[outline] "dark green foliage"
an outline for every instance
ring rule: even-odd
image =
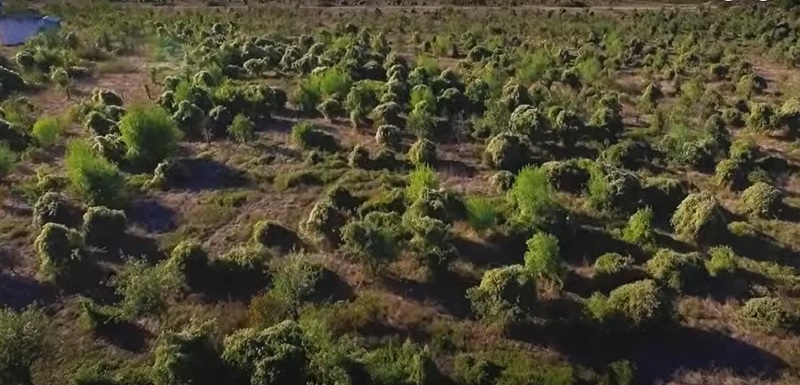
[[[295,125],[292,129],[291,137],[293,142],[298,146],[305,149],[314,149],[327,152],[335,152],[339,150],[339,144],[334,136],[324,131],[314,128],[312,124],[307,122],[302,122]]]
[[[395,126],[403,125],[400,116],[402,109],[400,105],[394,102],[390,102],[377,105],[370,115],[376,126],[390,125]]]
[[[35,204],[33,208],[34,225],[40,227],[47,223],[55,223],[70,226],[76,222],[77,208],[61,193],[49,191],[40,197]]]
[[[234,117],[230,110],[223,106],[215,106],[209,113],[209,120],[207,128],[209,138],[219,137],[224,135],[233,122]]]
[[[359,215],[363,216],[371,212],[377,211],[401,213],[405,212],[406,206],[406,194],[404,189],[397,188],[385,191],[384,191],[374,196],[365,202],[358,210]]]
[[[573,193],[578,193],[584,190],[590,178],[589,172],[591,161],[579,159],[571,159],[563,161],[552,161],[544,163],[541,168],[546,173],[550,184],[557,190]]]
[[[455,194],[443,189],[422,188],[417,199],[413,201],[406,212],[405,216],[410,216],[429,217],[440,220],[446,223],[451,223],[456,220],[464,218],[465,213],[465,209],[462,201]]]
[[[588,202],[594,209],[610,212],[626,213],[637,207],[641,194],[641,182],[637,175],[629,171],[601,164],[590,167],[590,178],[588,184]]]
[[[725,219],[718,201],[714,196],[706,192],[689,194],[677,208],[672,217],[671,222],[676,234],[685,239],[697,242],[707,242],[715,240],[724,233],[725,227]]]
[[[470,301],[474,312],[482,319],[488,322],[503,325],[510,325],[522,319],[528,314],[536,299],[536,283],[523,266],[519,265],[513,265],[486,271],[483,275],[480,285],[467,290],[467,297]]]
[[[43,226],[41,231],[34,243],[34,248],[39,259],[39,272],[45,279],[54,281],[58,283],[66,282],[76,278],[77,273],[84,263],[81,251],[82,241],[80,234],[76,231],[68,228],[60,224],[52,223],[48,223]]]
[[[317,106],[317,110],[328,120],[333,121],[337,118],[343,116],[345,112],[344,108],[339,100],[335,99],[327,99],[321,103]]]
[[[631,257],[625,257],[616,253],[607,253],[598,257],[593,264],[595,274],[601,276],[606,276],[620,273],[633,267],[634,262]]]
[[[0,383],[13,385],[20,384],[33,384],[32,371],[35,364],[41,360],[47,352],[48,344],[48,321],[45,314],[40,309],[30,308],[19,312],[5,308],[0,310],[0,354],[3,358],[0,362]]]
[[[623,285],[610,292],[608,296],[597,293],[587,300],[587,310],[592,317],[614,331],[652,331],[669,325],[672,320],[672,305],[670,299],[653,280],[643,280]]]
[[[765,218],[774,217],[779,211],[782,202],[782,194],[780,190],[764,182],[758,182],[746,189],[741,196],[741,203],[746,214],[753,216]]]
[[[375,270],[392,261],[397,255],[400,249],[399,242],[404,233],[401,216],[396,212],[369,212],[362,220],[354,221],[347,224],[342,230],[343,249]]]
[[[703,259],[700,254],[696,253],[682,254],[666,249],[661,249],[648,261],[645,267],[649,275],[665,286],[674,290],[678,293],[685,291],[695,292],[700,288],[702,288],[707,279],[707,273]]]
[[[101,113],[96,111],[91,111],[86,117],[84,122],[84,126],[94,135],[105,135],[117,132],[118,128],[116,122],[106,117]]]
[[[796,327],[798,320],[797,315],[791,311],[781,299],[772,297],[761,297],[748,300],[739,310],[739,317],[753,328],[764,331],[769,332],[789,331]]]
[[[180,131],[189,136],[195,136],[203,131],[206,117],[204,111],[196,105],[186,100],[183,100],[178,104],[177,109],[171,117],[171,120],[175,122]]]
[[[277,222],[269,220],[263,220],[256,223],[253,228],[252,237],[253,242],[269,248],[277,248],[284,251],[288,251],[297,246],[298,239],[294,231]]]
[[[533,161],[533,146],[531,142],[527,137],[517,134],[507,132],[503,132],[490,139],[486,146],[483,156],[484,161],[490,166],[494,168],[515,172]]]
[[[643,183],[643,202],[652,208],[656,219],[660,221],[665,221],[669,220],[677,207],[684,200],[688,194],[688,189],[685,182],[677,179],[662,177],[646,178]]]
[[[495,383],[496,378],[500,376],[502,368],[496,364],[484,358],[462,353],[455,357],[454,368],[454,375],[460,384],[469,385],[491,385]]]
[[[308,367],[310,358],[307,351],[308,343],[299,325],[292,321],[285,321],[279,324],[263,330],[249,329],[241,329],[226,337],[224,343],[222,358],[229,365],[244,379],[253,385],[275,385],[293,383],[306,383],[309,379]]]
[[[531,105],[519,105],[513,112],[510,117],[510,127],[512,131],[526,136],[532,140],[537,142],[544,139],[550,131],[550,124],[545,115]]]
[[[637,170],[643,165],[647,165],[651,157],[651,150],[649,146],[646,142],[641,142],[628,140],[624,140],[609,147],[602,152],[600,160],[614,166],[631,170]]]
[[[436,147],[434,143],[426,139],[419,139],[409,149],[407,158],[413,165],[431,164],[435,164],[437,160]]]
[[[377,144],[383,147],[391,149],[397,149],[399,144],[402,137],[400,128],[394,125],[385,124],[379,126],[376,131],[375,138]]]
[[[317,262],[313,261],[306,255],[298,254],[289,256],[281,265],[272,278],[272,287],[269,294],[277,300],[287,304],[292,311],[297,311],[302,304],[308,302],[322,302],[330,299],[335,282],[338,278],[334,273]]]
[[[145,185],[149,187],[159,189],[168,189],[177,185],[178,184],[186,181],[188,177],[187,172],[181,163],[174,160],[166,160],[166,161],[159,163],[155,169],[153,174],[153,178]]]
[[[348,157],[348,165],[353,168],[367,169],[370,165],[370,157],[369,150],[365,148],[360,145],[356,145],[351,152]]]
[[[9,172],[17,160],[17,154],[8,147],[5,142],[0,142],[0,178],[5,177]]]
[[[180,133],[166,111],[159,107],[134,107],[130,108],[120,121],[119,126],[122,139],[126,146],[128,159],[144,168],[152,168],[173,154],[177,146],[177,142],[180,137]]]
[[[83,226],[84,236],[86,244],[92,246],[100,248],[106,247],[111,248],[118,246],[124,237],[126,226],[126,216],[124,212],[120,210],[113,210],[102,206],[97,207],[90,207],[83,216]]]
[[[213,385],[225,380],[225,370],[212,340],[212,323],[199,324],[195,323],[183,330],[178,332],[167,331],[162,333],[155,348],[154,359],[152,367],[152,374],[154,385],[179,385],[184,384]]]
[[[403,224],[410,234],[411,238],[408,242],[408,246],[416,255],[418,260],[435,274],[444,270],[447,266],[449,262],[455,255],[456,251],[450,241],[450,226],[446,224],[441,220],[425,216],[407,216],[403,218]]]

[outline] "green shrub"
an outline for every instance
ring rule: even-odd
[[[118,133],[119,129],[117,123],[107,117],[102,112],[92,111],[86,115],[84,122],[84,126],[88,129],[91,134],[98,136],[102,136],[110,134]]]
[[[180,331],[164,331],[159,337],[154,350],[154,360],[151,368],[154,385],[177,385],[182,384],[213,385],[225,380],[225,369],[220,358],[213,341],[213,329],[214,325],[210,322],[203,323],[193,322],[189,327]]]
[[[593,267],[596,275],[604,276],[617,274],[633,267],[634,261],[630,256],[623,256],[617,253],[607,253],[598,257],[595,261]]]
[[[13,166],[17,160],[17,154],[8,147],[5,142],[0,142],[0,178],[5,177],[10,171]]]
[[[2,308],[0,312],[0,354],[3,358],[0,362],[0,383],[7,384],[32,384],[33,367],[42,361],[50,348],[48,331],[50,327],[48,318],[41,310],[34,308],[29,308],[19,312],[9,308]]]
[[[186,283],[190,288],[197,288],[206,284],[209,278],[210,268],[210,260],[208,255],[201,245],[195,241],[191,240],[186,240],[181,242],[173,248],[167,261],[165,269],[176,272],[183,276]]]
[[[657,219],[667,221],[672,215],[680,203],[685,199],[688,194],[688,188],[685,182],[677,179],[662,177],[654,177],[644,179],[642,193],[644,203],[653,209],[654,214]]]
[[[510,127],[512,131],[526,136],[533,141],[538,141],[544,139],[550,130],[550,124],[545,115],[531,105],[519,105],[512,113],[510,117]]]
[[[437,189],[423,188],[417,199],[413,201],[406,211],[404,217],[429,217],[440,220],[446,223],[450,224],[454,221],[464,219],[466,210],[462,201],[457,195],[444,189]]]
[[[282,264],[272,278],[272,287],[269,292],[277,299],[289,305],[291,309],[298,310],[300,305],[305,302],[326,299],[332,294],[329,289],[331,278],[336,275],[317,262],[309,260],[307,255],[290,255]]]
[[[301,122],[294,125],[292,129],[291,136],[293,143],[298,146],[305,149],[314,149],[327,152],[336,152],[340,148],[339,144],[334,136],[324,131],[314,128],[312,124],[308,122]]]
[[[122,299],[120,306],[123,316],[127,319],[134,319],[138,317],[151,315],[156,316],[166,310],[168,298],[176,293],[183,286],[183,281],[178,271],[170,268],[171,264],[162,264],[154,266],[148,266],[146,262],[141,260],[131,259],[125,264],[109,282],[116,292]]]
[[[727,246],[714,246],[708,252],[710,258],[706,263],[706,268],[712,277],[724,276],[732,274],[738,269],[739,258],[731,248]]]
[[[476,357],[472,354],[460,353],[455,357],[454,364],[454,376],[459,384],[470,385],[492,385],[500,375],[503,368],[491,361],[481,357]]]
[[[764,182],[758,182],[746,189],[741,196],[741,204],[744,208],[744,212],[748,215],[764,218],[774,217],[778,212],[780,208],[782,199],[782,194],[780,190]]]
[[[626,226],[623,230],[622,235],[623,240],[630,243],[642,246],[645,246],[653,243],[655,237],[655,233],[653,227],[653,211],[650,207],[646,207],[639,210],[630,217]]]
[[[607,297],[597,292],[587,300],[587,310],[592,317],[615,330],[624,331],[648,331],[668,325],[672,318],[672,304],[665,294],[653,280],[643,280],[623,285],[611,291]]]
[[[32,128],[32,135],[40,146],[47,147],[52,146],[56,142],[63,132],[64,128],[58,118],[54,117],[45,117],[38,119]]]
[[[483,156],[484,161],[491,167],[498,169],[514,172],[533,161],[533,145],[527,137],[518,134],[507,132],[503,132],[490,139],[485,148]]]
[[[634,207],[638,206],[639,199],[641,195],[641,182],[637,175],[629,171],[604,165],[597,165],[590,168],[590,178],[588,184],[588,203],[595,209],[604,211],[624,213],[628,212]]]
[[[262,245],[269,248],[277,248],[283,251],[288,251],[297,246],[298,242],[297,236],[294,231],[277,222],[269,220],[257,221],[253,228],[252,237],[253,243]]]
[[[795,328],[798,320],[796,314],[787,307],[781,299],[770,297],[751,298],[739,309],[738,314],[742,320],[753,328],[767,332],[789,331]]]
[[[560,254],[558,239],[551,234],[541,233],[535,233],[532,238],[527,241],[527,250],[524,257],[525,263],[525,268],[529,274],[540,279],[551,281],[560,286],[563,285],[563,280],[568,270],[566,265]]]
[[[369,213],[376,211],[402,213],[406,211],[406,195],[404,189],[396,188],[394,189],[386,190],[370,198],[359,208],[358,213],[360,216],[364,216]]]
[[[436,129],[438,123],[435,115],[430,111],[426,102],[422,102],[414,106],[414,107],[407,117],[406,122],[407,127],[413,131],[419,138],[424,138],[431,139],[440,136]]]
[[[513,186],[508,193],[508,199],[514,204],[517,209],[517,216],[521,222],[535,227],[544,223],[557,211],[557,204],[555,198],[555,194],[550,184],[544,171],[540,168],[525,167],[519,173],[516,178]]]
[[[467,289],[467,298],[471,301],[472,308],[476,315],[485,321],[507,326],[524,318],[528,313],[535,302],[537,293],[535,282],[522,265],[512,265],[486,271],[483,275],[479,286]]]
[[[724,159],[717,164],[714,177],[716,184],[723,186],[728,186],[733,189],[740,189],[746,182],[747,167],[746,163],[738,159],[732,158],[728,159]]]
[[[418,166],[408,174],[407,180],[406,195],[408,201],[413,202],[420,198],[425,189],[436,189],[440,186],[436,172],[431,167],[426,164],[423,164]]]
[[[471,228],[479,233],[484,233],[495,227],[498,223],[499,215],[498,208],[496,207],[497,203],[483,197],[478,196],[474,196],[466,199],[467,220]]]
[[[750,130],[757,132],[763,132],[771,130],[775,128],[777,119],[774,111],[771,106],[761,103],[754,103],[750,108],[750,113],[746,120],[746,127]]]
[[[254,125],[252,121],[242,114],[237,114],[234,118],[231,124],[228,129],[229,135],[236,141],[242,143],[250,141],[255,139]]]
[[[83,256],[81,252],[82,242],[81,236],[77,231],[70,229],[63,225],[54,223],[47,223],[43,225],[40,233],[34,241],[34,247],[39,260],[39,274],[48,280],[54,281],[58,284],[76,278],[77,271],[83,263]]]
[[[378,270],[384,265],[392,261],[397,255],[401,247],[399,243],[404,232],[401,225],[402,220],[399,214],[395,212],[383,212],[378,211],[367,213],[363,220],[352,221],[342,228],[343,249],[374,270]]]
[[[75,139],[68,144],[65,159],[65,165],[68,178],[73,189],[90,203],[97,205],[115,206],[119,204],[124,184],[124,179],[115,165],[95,154],[87,143]]]
[[[409,149],[407,157],[410,162],[415,165],[430,164],[435,164],[437,161],[436,147],[434,143],[426,139],[419,139]]]
[[[76,221],[77,208],[67,199],[67,197],[60,193],[49,191],[41,196],[34,205],[33,209],[34,225],[40,227],[47,223],[55,223],[67,226],[73,225]]]
[[[648,144],[630,140],[624,140],[606,148],[601,154],[600,160],[616,167],[625,168],[631,170],[637,170],[642,165],[648,163],[650,156],[650,149]]]
[[[565,161],[552,161],[543,163],[542,168],[546,174],[551,185],[559,191],[564,191],[573,193],[577,193],[583,190],[589,180],[590,176],[586,161],[579,159],[570,159]]]
[[[456,251],[450,241],[450,226],[445,223],[441,220],[425,216],[404,216],[403,223],[405,227],[410,234],[411,238],[408,242],[408,245],[415,254],[420,263],[429,268],[432,274],[436,275],[442,272],[447,266],[450,261],[455,255]]]
[[[370,155],[369,150],[360,145],[356,145],[348,156],[348,166],[354,168],[367,169],[370,165]]]
[[[754,94],[760,94],[767,88],[767,84],[766,80],[759,76],[755,74],[750,73],[742,76],[737,83],[736,87],[736,91],[741,95],[748,98]]]
[[[124,212],[120,210],[113,210],[106,207],[98,206],[100,207],[90,207],[83,216],[83,228],[85,241],[87,245],[98,247],[118,247],[124,237],[126,226],[126,216]]]
[[[386,102],[388,103],[383,103],[375,107],[370,116],[376,126],[398,126],[402,125],[402,120],[399,115],[403,112],[401,106],[395,102]]]
[[[149,168],[154,167],[160,162],[172,155],[176,149],[180,134],[174,122],[165,110],[159,107],[140,107],[134,106],[129,109],[119,122],[120,132],[127,149],[127,158],[142,167]]]
[[[246,383],[270,385],[300,383],[312,380],[309,376],[310,357],[309,344],[301,328],[296,322],[287,320],[265,329],[240,329],[229,335],[224,340],[222,358],[227,365],[243,378]]]
[[[309,214],[308,218],[300,224],[300,234],[313,243],[338,245],[341,239],[340,234],[340,230],[346,221],[346,216],[327,198],[316,203]]]
[[[672,217],[671,222],[676,234],[684,239],[699,242],[705,242],[712,241],[720,236],[725,231],[725,219],[718,201],[713,195],[707,192],[689,194],[678,207]]]
[[[337,118],[343,116],[345,112],[344,108],[339,100],[335,99],[327,99],[318,105],[317,109],[324,117],[330,121],[333,121]]]
[[[600,379],[599,385],[634,385],[636,365],[626,360],[616,361],[608,365],[609,368],[607,373]]]
[[[680,293],[687,289],[693,291],[702,286],[706,278],[706,272],[703,258],[697,253],[682,254],[666,249],[661,249],[650,259],[646,263],[645,268],[649,275],[666,286]]]
[[[489,182],[494,188],[500,192],[504,192],[509,190],[513,186],[515,179],[515,175],[509,171],[505,170],[501,170],[492,175]]]
[[[758,234],[758,230],[752,225],[746,222],[740,221],[735,221],[728,224],[727,229],[731,234],[737,237],[756,237]]]

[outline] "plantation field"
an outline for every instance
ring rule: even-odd
[[[23,4],[63,18],[63,29],[0,52],[0,384],[18,385],[478,385],[799,384],[800,375],[800,4],[789,0],[769,3],[603,2],[520,1],[516,3],[390,2],[341,3],[169,2],[165,7],[146,2],[48,2]]]

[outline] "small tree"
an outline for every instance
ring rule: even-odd
[[[68,144],[65,159],[67,177],[71,184],[72,188],[90,203],[99,205],[114,206],[119,204],[124,184],[124,179],[116,166],[105,159],[97,155],[87,143],[77,140],[73,140]]]
[[[483,156],[485,162],[490,166],[495,168],[514,172],[533,161],[533,146],[530,140],[526,137],[522,135],[507,132],[503,132],[490,139],[485,148]]]
[[[741,199],[741,203],[745,211],[748,215],[765,218],[774,217],[780,208],[782,197],[781,191],[774,187],[764,182],[758,182],[746,189],[742,194]]]
[[[231,124],[228,129],[229,135],[236,141],[242,143],[250,141],[255,138],[254,125],[252,121],[242,114],[237,114],[234,118]]]
[[[653,280],[644,280],[622,285],[610,292],[608,296],[596,293],[587,301],[587,310],[593,318],[605,324],[613,330],[618,331],[646,331],[668,325],[672,318],[672,304],[667,296]]]
[[[101,247],[108,246],[113,248],[119,245],[124,235],[126,227],[126,216],[124,212],[120,210],[113,210],[102,206],[89,208],[83,217],[83,229],[86,244],[97,247]]]
[[[23,385],[32,384],[32,368],[43,356],[47,347],[47,331],[48,327],[46,315],[41,310],[30,308],[20,312],[9,309],[0,309],[0,357],[4,357],[0,362],[0,383],[6,384]]]
[[[483,320],[492,323],[496,323],[502,326],[508,326],[524,318],[530,310],[536,299],[537,292],[535,282],[523,266],[513,265],[500,268],[489,270],[484,273],[479,286],[467,289],[467,297],[470,301],[474,312]]]
[[[407,158],[413,165],[431,164],[435,164],[437,160],[436,147],[434,143],[426,139],[419,139],[409,149]]]
[[[676,234],[685,239],[697,242],[704,241],[709,241],[718,237],[724,230],[725,226],[725,222],[720,205],[716,198],[708,192],[689,194],[677,208],[672,217],[671,222]]]
[[[34,242],[34,247],[39,258],[39,272],[45,279],[55,281],[58,283],[74,278],[75,268],[80,266],[82,262],[82,256],[80,252],[82,240],[79,233],[62,225],[53,223],[47,223],[42,228],[42,230]]]
[[[133,319],[137,317],[151,315],[160,315],[166,308],[168,298],[179,290],[183,284],[182,278],[177,270],[170,268],[170,264],[161,264],[154,266],[148,266],[146,262],[141,260],[130,259],[122,268],[109,282],[117,294],[122,297],[121,309],[122,315],[128,319]]]
[[[155,347],[152,374],[154,385],[177,385],[182,384],[213,385],[225,381],[225,369],[213,342],[213,324],[209,322],[201,323],[194,321],[189,327],[179,332],[169,331],[162,332]]]
[[[525,254],[525,269],[532,275],[541,279],[549,280],[559,286],[563,285],[563,280],[567,272],[566,266],[560,254],[560,250],[557,238],[550,234],[542,233],[536,233],[527,243],[528,250]]]
[[[655,233],[653,227],[653,211],[650,207],[646,207],[639,210],[629,218],[627,225],[624,229],[622,234],[625,241],[636,245],[645,246],[650,244],[654,241]]]
[[[645,268],[652,277],[666,286],[680,293],[687,289],[694,291],[701,287],[707,278],[707,272],[705,268],[704,261],[698,253],[681,254],[667,249],[661,249],[651,259],[647,261]]]
[[[180,137],[180,132],[173,121],[165,110],[159,107],[150,107],[134,106],[129,109],[119,122],[120,132],[127,149],[127,158],[144,168],[150,169],[173,154],[177,146],[177,142]]]
[[[76,222],[75,217],[77,213],[77,208],[61,193],[50,191],[39,197],[33,208],[34,225],[40,227],[47,223],[55,223],[70,226]]]

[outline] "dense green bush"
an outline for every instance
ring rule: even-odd
[[[70,226],[75,225],[77,213],[77,208],[69,201],[67,197],[60,193],[49,191],[42,195],[36,202],[33,207],[34,226],[40,227],[47,223],[55,223]]]
[[[294,144],[305,149],[314,149],[327,152],[334,152],[338,151],[340,147],[338,142],[334,136],[324,131],[317,129],[309,122],[299,122],[292,127],[291,138]]]
[[[450,260],[455,256],[456,252],[454,247],[451,243],[450,226],[441,220],[425,216],[404,216],[403,223],[411,237],[407,244],[415,254],[418,260],[434,274],[442,272],[447,266]]]
[[[542,168],[546,174],[551,185],[559,191],[564,191],[573,193],[577,193],[583,190],[589,180],[590,176],[588,169],[591,161],[579,159],[571,159],[563,161],[551,161],[543,164]]]
[[[715,173],[714,178],[717,184],[723,186],[728,186],[733,189],[739,189],[746,183],[747,165],[744,161],[734,158],[730,158],[728,159],[724,159],[718,163],[715,169]]]
[[[123,316],[127,319],[133,319],[144,316],[157,316],[166,310],[169,297],[177,293],[183,285],[183,280],[179,272],[172,268],[170,264],[161,264],[154,266],[149,266],[144,260],[131,259],[110,279],[109,284],[122,299],[120,307]]]
[[[308,341],[297,323],[290,321],[286,321],[265,329],[241,329],[225,337],[222,359],[246,381],[254,385],[275,385],[289,383],[304,383],[309,380],[308,366],[310,362]]]
[[[663,327],[668,326],[672,319],[673,310],[671,302],[667,296],[653,280],[643,280],[623,285],[611,291],[608,296],[596,293],[588,299],[586,305],[590,316],[606,325],[613,330],[626,331],[649,331]]]
[[[741,196],[741,204],[746,214],[753,216],[765,218],[774,217],[780,209],[782,198],[782,194],[780,190],[764,182],[758,182],[746,189]]]
[[[33,370],[35,365],[45,357],[49,347],[49,322],[44,312],[36,308],[29,308],[22,311],[16,311],[9,308],[2,308],[0,312],[0,354],[3,358],[0,362],[0,383],[7,384],[33,384]]]
[[[738,311],[739,317],[749,325],[756,329],[768,332],[790,331],[797,326],[798,318],[796,314],[788,308],[781,299],[772,297],[750,298]]]
[[[151,368],[154,385],[177,385],[182,384],[213,385],[225,380],[226,372],[213,341],[212,329],[214,325],[210,322],[201,324],[195,322],[184,330],[178,331],[164,331],[159,337],[154,350],[154,360]]]
[[[298,241],[297,236],[294,231],[277,222],[269,220],[263,220],[257,222],[253,227],[252,238],[253,242],[269,248],[277,248],[284,251],[288,251],[297,246]]]
[[[617,253],[607,253],[598,257],[593,264],[595,274],[601,276],[605,276],[617,274],[633,267],[634,262],[633,258],[624,256]]]
[[[510,325],[524,318],[532,308],[537,296],[536,283],[523,266],[519,265],[512,265],[486,271],[483,275],[479,286],[467,289],[467,297],[472,304],[472,308],[476,315],[485,321],[506,326]]]
[[[502,367],[484,358],[472,356],[472,354],[460,353],[455,357],[454,364],[454,376],[459,382],[459,384],[470,385],[489,385],[494,384],[496,380],[500,375]]]
[[[397,149],[399,144],[402,137],[400,128],[394,125],[385,124],[379,126],[376,130],[375,139],[377,144],[380,146],[391,149]]]
[[[242,143],[250,141],[255,139],[254,124],[248,117],[242,114],[236,115],[228,128],[228,134],[236,141]]]
[[[348,165],[353,168],[367,169],[370,165],[370,155],[369,150],[360,145],[356,145],[353,149],[348,156]]]
[[[746,120],[746,127],[750,130],[757,132],[762,132],[772,130],[776,125],[776,118],[774,110],[771,106],[761,103],[754,103],[750,108],[750,113]]]
[[[101,248],[104,247],[111,248],[118,247],[124,236],[127,222],[126,216],[124,212],[120,210],[114,210],[101,206],[96,207],[90,207],[83,216],[83,231],[86,244],[92,246]]]
[[[118,132],[119,130],[117,123],[107,117],[103,113],[96,111],[92,111],[85,117],[84,126],[94,135],[98,135],[100,136]]]
[[[600,160],[614,166],[631,170],[636,170],[640,167],[649,163],[651,150],[649,144],[641,142],[629,140],[624,140],[606,148],[600,156]]]
[[[327,299],[333,294],[330,290],[331,283],[336,277],[334,273],[319,263],[312,260],[307,255],[297,254],[288,256],[286,260],[282,261],[280,267],[272,277],[272,287],[269,292],[274,298],[286,304],[293,310],[298,310],[302,303]]]
[[[159,107],[130,107],[119,123],[120,132],[127,149],[127,158],[142,167],[150,169],[173,154],[177,146],[177,142],[180,137],[180,133],[166,111]]]
[[[567,272],[567,267],[560,253],[559,243],[557,238],[550,234],[542,233],[535,233],[532,238],[527,241],[527,250],[524,257],[525,261],[525,268],[529,274],[542,280],[546,280],[554,283],[559,286],[562,285]]]
[[[517,134],[508,132],[504,132],[495,136],[489,140],[485,148],[483,156],[484,161],[490,166],[494,168],[515,172],[533,161],[533,145],[527,137]]]
[[[519,105],[512,113],[510,117],[510,129],[514,132],[524,135],[533,141],[537,142],[546,138],[549,133],[550,128],[550,124],[546,116],[533,106],[529,105]]]
[[[644,180],[642,193],[644,203],[648,206],[652,208],[656,219],[660,221],[668,221],[680,203],[685,199],[688,194],[688,187],[686,183],[678,179],[663,177],[652,177]]]
[[[426,139],[418,139],[409,149],[407,157],[410,162],[415,165],[430,164],[435,164],[437,161],[436,147],[434,143]]]
[[[332,201],[327,198],[316,203],[309,214],[308,218],[300,224],[300,234],[311,243],[322,244],[326,243],[336,245],[340,242],[340,229],[345,225],[346,217],[344,213],[334,205]]]
[[[54,145],[61,135],[64,129],[59,119],[55,117],[42,117],[36,121],[32,128],[32,135],[38,144],[43,147],[48,147]]]
[[[84,256],[81,252],[82,242],[81,236],[77,231],[70,229],[63,225],[54,223],[47,223],[43,225],[40,233],[34,241],[34,247],[39,260],[39,274],[46,279],[60,283],[77,278],[78,270],[82,265]]]
[[[113,206],[119,205],[124,183],[124,179],[116,166],[94,153],[89,144],[82,141],[75,140],[68,143],[65,159],[67,176],[73,189],[91,204]]]
[[[725,219],[720,205],[716,198],[711,194],[707,192],[689,194],[677,208],[671,219],[671,223],[677,235],[687,240],[698,242],[706,242],[715,240],[725,232]]]
[[[440,186],[436,172],[427,164],[418,165],[418,166],[408,174],[407,178],[406,197],[409,202],[413,202],[420,198],[425,189],[436,189]]]
[[[645,268],[649,275],[664,285],[680,293],[686,290],[695,291],[702,286],[706,279],[706,272],[703,258],[697,253],[682,254],[666,249],[661,249],[650,259],[646,263]]]
[[[383,265],[392,261],[397,255],[400,249],[399,241],[404,232],[401,225],[402,219],[398,213],[377,211],[368,213],[363,220],[359,220],[348,223],[342,230],[343,250],[351,254],[374,270],[380,269]]]
[[[590,177],[587,188],[588,192],[588,201],[591,206],[598,210],[623,213],[630,212],[632,208],[637,207],[641,196],[641,182],[637,175],[629,171],[605,165],[599,164],[590,168]]]
[[[402,108],[397,102],[390,102],[377,105],[370,115],[375,125],[379,127],[384,125],[395,126],[402,126],[402,120],[399,115],[402,113]]]
[[[645,246],[653,243],[655,237],[655,233],[653,227],[653,211],[650,207],[646,207],[639,210],[630,217],[627,224],[622,233],[622,238],[627,242],[641,246]]]
[[[721,276],[723,277],[735,273],[739,267],[739,258],[731,248],[727,246],[716,246],[709,249],[708,252],[710,259],[705,263],[710,276],[715,277]]]
[[[333,121],[339,117],[343,116],[345,112],[344,108],[339,100],[335,99],[327,99],[318,105],[317,109],[324,117],[330,121]]]

